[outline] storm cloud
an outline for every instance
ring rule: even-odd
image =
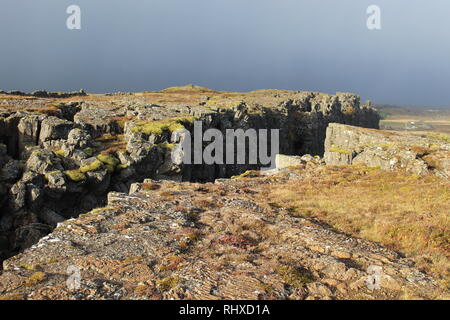
[[[450,24],[450,2],[446,0],[425,1],[421,0],[216,0],[38,0],[2,0],[0,11],[0,88],[4,90],[18,89],[28,91],[43,89],[58,91],[70,91],[82,88],[89,92],[158,90],[166,87],[191,83],[221,90],[246,91],[263,88],[297,89],[327,92],[346,91],[358,93],[364,98],[379,103],[450,106]],[[82,30],[70,30],[66,28],[67,7],[74,4],[81,7]],[[374,31],[366,29],[367,7],[374,4],[381,8],[382,29]]]

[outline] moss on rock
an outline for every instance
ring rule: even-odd
[[[91,163],[87,165],[80,167],[79,171],[82,173],[84,173],[96,171],[102,168],[103,168],[103,162],[100,161],[100,160],[96,160]]]
[[[65,174],[71,181],[78,182],[86,180],[86,177],[84,173],[79,170],[68,170],[64,172]]]
[[[334,152],[342,154],[350,154],[353,152],[350,150],[348,150],[336,147],[333,147],[328,151],[333,152]]]
[[[134,127],[130,128],[132,132],[141,132],[147,135],[160,135],[166,132],[173,132],[179,130],[185,129],[185,125],[191,124],[197,119],[192,116],[187,116],[185,117],[178,117],[166,119],[158,121],[144,121],[136,123]]]
[[[99,154],[97,157],[98,160],[106,165],[112,166],[113,167],[114,167],[121,163],[120,162],[116,157],[110,154],[102,153],[104,154]]]

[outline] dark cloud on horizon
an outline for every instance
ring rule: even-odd
[[[350,91],[379,103],[450,106],[450,92],[447,88],[450,81],[450,2],[443,0],[426,1],[420,0],[349,0],[345,1],[327,0],[101,0],[39,0],[2,0],[0,11],[0,35],[2,42],[0,53],[0,88],[5,90],[18,89],[26,91],[41,89],[64,91],[83,89],[93,92],[157,90],[171,86],[192,83],[216,89],[243,91],[265,88],[314,90],[323,92]],[[378,4],[382,10],[382,31],[369,31],[366,27],[366,8],[371,4]],[[71,4],[78,4],[82,10],[82,30],[70,31],[65,26],[67,16],[66,9]]]

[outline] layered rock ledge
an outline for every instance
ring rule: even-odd
[[[422,134],[415,134],[399,132],[374,130],[334,123],[333,123],[328,126],[325,143],[325,153],[324,158],[326,163],[330,165],[341,165],[362,164],[372,167],[379,167],[385,170],[392,171],[400,169],[419,175],[437,175],[444,178],[450,178],[450,142],[447,136],[436,133]]]

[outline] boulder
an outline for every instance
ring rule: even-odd
[[[36,212],[40,211],[44,201],[44,191],[43,186],[30,183],[28,184],[27,185],[27,207],[31,210]]]
[[[176,163],[177,159],[176,155],[177,153],[175,149],[169,149],[163,148],[163,150],[161,150],[161,154],[164,160],[163,160],[162,164],[158,167],[157,171],[159,175],[166,175],[170,176],[177,175],[181,173],[181,166],[179,166],[183,163]]]
[[[277,154],[275,160],[276,168],[279,169],[283,169],[289,167],[301,165],[305,163],[300,156],[289,156],[287,155]]]
[[[61,163],[61,159],[52,152],[44,149],[37,150],[32,152],[26,163],[27,170],[30,170],[38,173],[43,174],[54,171],[63,171],[64,169]]]
[[[39,141],[42,145],[45,141],[67,139],[70,131],[73,129],[74,124],[72,122],[55,117],[49,117],[42,121],[41,125],[41,129],[39,137]]]
[[[68,135],[68,144],[69,144],[77,148],[85,148],[89,146],[92,139],[92,138],[88,131],[76,128],[70,131]]]
[[[17,211],[25,207],[26,201],[26,185],[23,181],[19,181],[11,187],[10,191],[9,200],[9,204],[10,208],[14,211]]]
[[[332,123],[327,129],[324,160],[329,165],[344,165],[361,164],[370,167],[378,167],[384,170],[392,171],[400,169],[419,175],[434,174],[449,178],[450,170],[448,158],[450,147],[449,143],[432,137],[415,135],[410,135],[399,132],[393,132],[377,130]]]
[[[120,161],[122,165],[130,165],[132,163],[132,159],[128,153],[128,152],[120,150],[116,152],[117,157]]]
[[[67,188],[67,184],[66,177],[63,172],[59,171],[53,171],[48,173],[45,175],[47,182],[46,194],[53,198],[57,199],[61,197],[64,192],[66,192]]]

